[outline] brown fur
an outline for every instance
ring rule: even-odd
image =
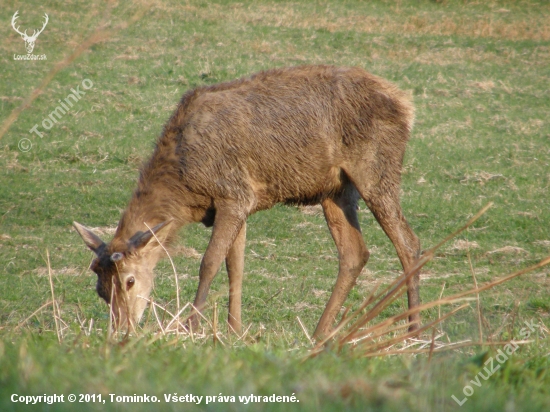
[[[326,66],[304,66],[260,72],[248,78],[192,90],[185,94],[157,142],[153,155],[142,169],[137,188],[121,219],[112,242],[106,246],[79,225],[79,232],[98,257],[92,268],[98,275],[98,290],[108,302],[112,284],[116,284],[115,297],[119,321],[137,322],[145,307],[134,294],[149,296],[155,264],[161,256],[160,248],[147,232],[144,222],[151,226],[171,220],[167,227],[156,230],[163,241],[171,242],[180,226],[193,222],[200,222],[213,227],[212,237],[201,264],[199,285],[194,304],[200,311],[204,306],[211,281],[225,258],[228,269],[230,284],[230,324],[237,332],[241,327],[240,306],[246,222],[249,215],[277,204],[322,204],[327,222],[339,252],[340,266],[335,288],[315,332],[317,337],[327,333],[361,270],[367,262],[369,254],[362,237],[356,212],[358,198],[363,199],[395,246],[405,270],[420,253],[420,244],[401,213],[399,191],[402,162],[414,115],[410,98],[390,83],[361,69]],[[419,305],[418,275],[408,283],[409,307]],[[122,258],[114,263],[110,257],[116,252],[122,253]],[[131,286],[125,282],[130,275],[135,279]],[[409,319],[418,324],[418,315]]]

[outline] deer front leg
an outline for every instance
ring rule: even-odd
[[[246,222],[244,222],[226,257],[226,265],[229,281],[229,305],[228,322],[232,330],[237,333],[240,333],[242,328],[241,317],[241,307],[242,285],[244,266],[244,254],[246,235]]]
[[[194,302],[194,306],[201,314],[205,305],[207,297],[211,284],[223,261],[226,257],[235,240],[240,233],[246,218],[246,214],[234,204],[225,204],[216,210],[216,216],[212,231],[211,237],[200,266],[198,290]],[[198,318],[197,314],[192,314],[187,321],[195,328],[198,326]],[[240,281],[239,283],[239,296],[240,294]]]

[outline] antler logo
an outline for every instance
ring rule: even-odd
[[[45,12],[45,20],[41,29],[37,31],[33,30],[32,36],[28,36],[25,29],[25,32],[21,32],[18,27],[15,26],[16,20],[19,16],[18,15],[18,11],[16,11],[12,18],[11,24],[13,28],[17,33],[21,35],[21,36],[25,42],[25,46],[28,54],[31,54],[34,48],[35,44],[37,38],[46,26],[49,20],[48,16]]]

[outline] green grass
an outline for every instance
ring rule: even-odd
[[[466,246],[480,284],[533,264],[550,254],[550,124],[548,120],[550,65],[550,6],[545,1],[419,1],[213,2],[193,1],[155,3],[142,19],[93,46],[60,72],[0,140],[0,410],[70,410],[72,404],[22,406],[9,400],[13,393],[24,395],[86,393],[128,395],[147,393],[163,399],[158,405],[162,410],[423,410],[548,410],[550,404],[549,345],[550,269],[543,268],[481,294],[485,339],[500,340],[518,339],[524,320],[539,324],[529,343],[523,346],[459,408],[450,395],[463,399],[462,389],[483,369],[483,360],[496,354],[481,348],[467,348],[429,357],[408,355],[371,359],[347,349],[342,353],[328,352],[303,362],[310,345],[295,316],[312,332],[329,296],[338,267],[336,250],[320,212],[279,206],[249,218],[242,320],[251,329],[241,341],[222,328],[224,344],[213,345],[211,338],[154,337],[155,317],[147,311],[143,333],[121,346],[107,340],[107,307],[95,294],[95,276],[87,270],[91,257],[71,225],[73,220],[101,229],[103,238],[109,239],[137,181],[138,170],[183,93],[190,88],[232,79],[264,69],[310,63],[360,66],[413,92],[417,118],[404,163],[402,203],[405,214],[426,249],[435,244],[491,200],[495,206],[458,239],[443,247],[423,272],[421,295],[425,302],[473,287]],[[100,2],[28,2],[23,6],[7,0],[0,22],[0,124],[40,83],[41,79],[99,25],[118,26],[135,14],[136,5],[119,2],[106,12]],[[363,203],[359,216],[371,258],[346,304],[356,307],[379,281],[386,285],[401,272],[395,250]],[[179,276],[182,302],[193,300],[200,261],[194,254],[204,252],[211,230],[197,225],[183,228],[173,255]],[[195,406],[164,403],[163,393],[202,395],[296,395],[300,403],[243,405],[238,402]],[[476,303],[440,325],[441,341],[478,340]],[[10,27],[11,14],[19,9],[21,28],[40,27],[44,12],[51,20],[37,41],[34,53],[48,55],[45,61],[13,61],[13,55],[25,53],[23,41]],[[85,78],[94,85],[50,130],[43,130],[41,122]],[[154,297],[160,304],[175,308],[175,280],[168,261],[158,265]],[[51,298],[45,250],[49,250],[55,291],[64,324],[63,343],[58,343],[51,305],[24,321]],[[224,320],[228,288],[224,269],[215,279],[209,299],[209,318],[215,301]],[[150,405],[107,403],[78,405],[88,410],[150,410]],[[406,310],[405,299],[399,299],[383,312],[384,317]],[[28,153],[18,150],[18,142],[25,137],[33,144]],[[439,316],[436,308],[424,314],[426,320]],[[45,136],[28,133],[36,123]]]

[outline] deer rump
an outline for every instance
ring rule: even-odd
[[[115,309],[116,326],[129,319],[129,326],[139,321],[145,307],[143,297],[148,298],[152,287],[153,269],[161,254],[153,244],[152,234],[156,232],[168,243],[180,227],[188,223],[200,222],[213,227],[211,238],[201,263],[198,288],[194,304],[199,312],[204,308],[211,282],[225,259],[230,286],[228,323],[236,331],[241,330],[241,294],[247,217],[258,210],[267,209],[278,203],[297,204],[321,204],[329,229],[337,247],[340,264],[335,286],[314,335],[318,337],[328,334],[348,294],[369,257],[360,229],[356,211],[359,198],[363,199],[394,245],[405,271],[420,254],[420,243],[402,215],[399,200],[401,166],[414,115],[410,97],[388,82],[361,69],[326,66],[302,66],[266,71],[236,81],[195,89],[185,94],[157,142],[153,155],[141,170],[138,187],[123,214],[112,242],[108,246],[88,229],[75,222],[75,228],[98,257],[91,266],[98,276],[97,292]],[[419,306],[418,273],[408,281],[409,308]],[[412,330],[419,325],[419,315],[415,312],[409,316]],[[189,319],[189,326],[197,325],[198,317],[194,313]]]

